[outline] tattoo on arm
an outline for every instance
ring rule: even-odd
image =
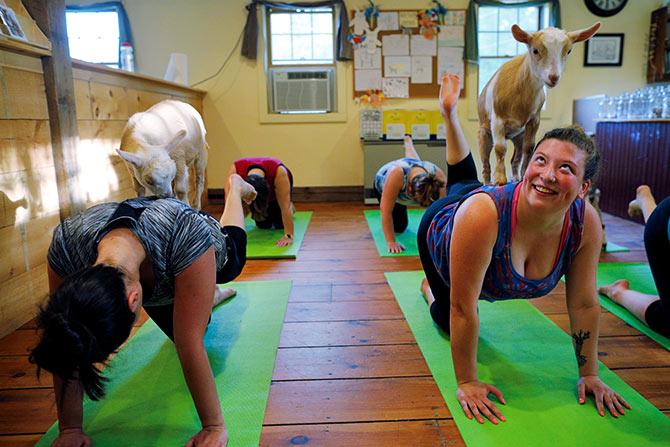
[[[571,334],[575,344],[575,350],[578,366],[580,367],[586,364],[587,360],[585,356],[581,354],[582,350],[584,341],[590,338],[590,331],[585,331],[579,330],[578,333]]]

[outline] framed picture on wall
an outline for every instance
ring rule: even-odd
[[[27,40],[26,36],[16,15],[12,9],[1,4],[0,5],[0,33],[13,37],[20,39]]]
[[[584,62],[584,66],[622,66],[623,53],[624,33],[613,33],[611,34],[597,34],[585,42]]]

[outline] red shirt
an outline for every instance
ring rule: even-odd
[[[247,157],[235,161],[234,164],[237,174],[244,178],[247,176],[249,171],[254,168],[258,168],[263,171],[269,187],[268,199],[271,202],[276,200],[275,189],[275,180],[278,168],[282,166],[286,169],[288,174],[290,183],[292,184],[292,175],[289,169],[285,166],[281,160],[270,157]]]

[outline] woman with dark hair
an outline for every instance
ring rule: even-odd
[[[294,227],[293,216],[295,209],[292,200],[293,177],[291,171],[278,159],[270,157],[249,157],[236,160],[230,168],[228,174],[236,173],[255,188],[258,194],[255,200],[245,210],[245,214],[250,213],[258,228],[265,229],[284,229],[284,235],[277,241],[276,246],[286,246],[293,243]]]
[[[374,192],[380,203],[381,222],[384,235],[389,253],[399,253],[405,250],[404,246],[396,241],[395,234],[404,232],[409,224],[407,206],[417,205],[427,207],[439,198],[444,197],[445,191],[446,178],[443,171],[433,163],[421,160],[415,149],[410,136],[405,136],[404,144],[405,154],[404,158],[388,162],[379,169],[374,178]]]
[[[83,415],[82,402],[84,392],[94,401],[104,397],[104,379],[97,364],[104,364],[128,337],[134,322],[142,307],[175,345],[185,378],[202,424],[202,429],[188,441],[187,446],[225,446],[228,436],[211,369],[203,342],[212,307],[233,293],[219,291],[215,284],[229,282],[239,275],[246,259],[246,237],[242,204],[251,202],[255,196],[254,189],[235,174],[229,177],[229,191],[224,212],[219,222],[208,214],[200,213],[177,200],[141,197],[120,202],[97,205],[80,214],[64,220],[55,230],[48,254],[48,273],[50,298],[36,319],[42,332],[40,342],[32,351],[30,360],[42,369],[52,372],[59,420],[59,434],[53,446],[90,446],[90,440],[82,430]]]
[[[591,139],[579,128],[556,129],[547,133],[536,146],[522,181],[499,186],[482,184],[478,181],[475,165],[458,120],[457,105],[460,89],[458,76],[446,75],[442,80],[439,105],[447,127],[447,195],[426,210],[418,231],[418,249],[426,276],[421,288],[435,323],[450,334],[453,363],[458,386],[457,397],[466,415],[482,423],[485,417],[495,424],[505,419],[488,395],[494,394],[500,403],[505,403],[502,392],[492,385],[479,381],[477,371],[477,348],[479,328],[478,300],[528,299],[545,295],[553,289],[562,276],[566,276],[567,304],[579,373],[577,391],[579,403],[584,404],[586,393],[593,394],[598,411],[602,417],[606,407],[614,418],[630,407],[623,398],[603,382],[598,375],[597,343],[600,310],[595,278],[601,246],[602,230],[597,213],[583,198],[598,171],[599,155]]]
[[[637,188],[636,197],[629,205],[629,215],[634,216],[642,214],[645,223],[644,240],[646,253],[653,278],[659,295],[649,295],[630,289],[630,284],[625,278],[600,288],[599,291],[628,310],[639,319],[655,331],[670,338],[670,197],[667,197],[657,205],[650,188],[646,185],[642,185]]]

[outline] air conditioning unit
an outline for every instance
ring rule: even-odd
[[[334,68],[271,68],[270,73],[270,80],[272,87],[272,100],[271,109],[273,113],[322,113],[335,111],[336,98],[335,89],[335,73]]]

